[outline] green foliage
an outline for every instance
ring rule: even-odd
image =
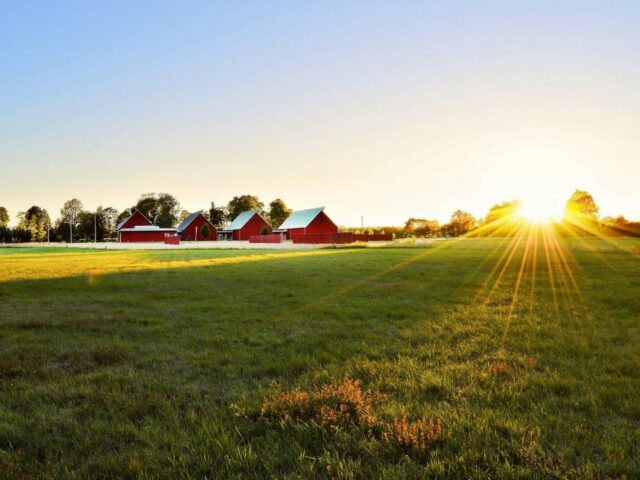
[[[576,189],[567,201],[565,208],[565,217],[592,220],[597,220],[599,213],[599,208],[596,204],[591,194],[585,191],[577,190]]]
[[[416,218],[410,218],[405,222],[404,231],[403,230],[404,236],[426,237],[438,235],[441,227],[437,220],[431,220]]]
[[[249,195],[234,196],[227,206],[227,221],[233,221],[240,213],[251,210],[256,210],[262,214],[265,205],[259,200],[257,196]]]
[[[9,223],[10,219],[10,217],[6,208],[0,206],[0,227],[7,227]]]
[[[97,208],[97,213],[101,215],[103,220],[104,228],[104,236],[111,238],[116,238],[117,233],[115,228],[119,222],[118,220],[119,216],[118,212],[115,208],[111,207],[107,207],[103,208],[101,206]]]
[[[124,209],[117,217],[115,223],[114,230],[117,225],[131,216],[133,212],[133,209]]]
[[[446,235],[455,236],[465,235],[476,227],[477,222],[473,215],[463,210],[456,210],[452,215],[449,223],[442,228]]]
[[[269,207],[268,218],[270,225],[274,228],[278,228],[291,214],[292,210],[288,208],[284,201],[278,198],[269,203]]]
[[[224,224],[226,217],[227,217],[226,210],[223,206],[219,208],[215,206],[214,202],[211,202],[210,208],[208,212],[208,219],[215,228],[221,228]]]
[[[0,327],[3,339],[0,354],[0,475],[3,479],[186,478],[636,478],[640,477],[638,328],[640,261],[640,240],[616,238],[615,244],[595,238],[558,238],[565,260],[553,255],[548,264],[542,240],[534,254],[523,240],[511,255],[506,255],[511,239],[470,239],[433,242],[432,248],[381,248],[304,251],[217,250],[121,251],[0,248]],[[360,382],[363,392],[383,392],[374,414],[391,425],[378,433],[342,421],[319,423],[331,411],[301,411],[305,416],[280,424],[277,418],[258,415],[265,399],[290,391],[314,392],[317,386],[331,384],[347,375]],[[417,421],[422,417],[442,419],[443,438],[430,446],[424,458],[415,454],[438,427]],[[317,406],[354,405],[338,398]]]
[[[516,213],[520,207],[520,201],[516,200],[511,201],[506,201],[499,204],[496,204],[491,207],[484,220],[485,224],[490,224],[495,222],[504,218],[513,217]]]
[[[20,229],[27,230],[31,233],[31,241],[41,242],[47,240],[47,231],[51,224],[50,218],[47,211],[37,206],[32,206],[25,212],[20,212],[18,215],[19,221],[18,226]]]
[[[142,195],[135,206],[141,212],[154,224],[160,227],[165,228],[175,227],[178,222],[180,213],[180,205],[176,198],[167,193],[148,193]]]
[[[205,224],[202,228],[201,234],[204,239],[207,240],[209,239],[211,235],[211,231],[209,227]]]
[[[83,241],[93,241],[97,233],[97,241],[102,241],[104,238],[107,230],[102,208],[100,206],[96,212],[83,211],[79,213],[77,227],[77,238]]]

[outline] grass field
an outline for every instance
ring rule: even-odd
[[[548,239],[543,235],[520,239],[477,239],[436,243],[430,248],[353,248],[297,252],[233,251],[66,251],[59,249],[0,249],[0,478],[506,478],[569,478],[640,477],[640,242],[632,240]],[[347,375],[358,399],[371,397],[372,422],[355,409],[347,420],[324,421],[320,402],[298,408],[286,398],[311,398],[325,386],[342,382]],[[406,415],[410,426],[423,419],[441,420],[442,430],[427,442],[390,440],[384,429]]]

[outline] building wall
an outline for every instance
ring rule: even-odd
[[[328,216],[323,211],[305,228],[288,229],[286,237],[290,240],[293,235],[329,233],[338,233],[338,228]]]
[[[193,240],[202,241],[213,241],[217,240],[217,233],[216,228],[202,215],[200,215],[195,219],[182,231],[180,235],[182,241],[195,241]],[[205,239],[202,235],[202,229],[206,224],[210,231],[210,235],[208,239]],[[197,230],[197,240],[196,237],[196,228]]]
[[[134,213],[121,228],[132,228],[136,226],[143,226],[152,225],[152,222],[147,219],[144,215],[137,211],[134,212]]]
[[[233,240],[249,240],[249,236],[261,235],[264,228],[266,228],[268,233],[266,234],[272,234],[272,229],[260,215],[256,214],[240,229],[233,231]]]
[[[125,231],[120,233],[120,242],[125,243],[152,242],[164,242],[165,234],[172,232],[164,231],[146,231],[135,232]]]

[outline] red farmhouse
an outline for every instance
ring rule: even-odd
[[[153,225],[151,221],[141,212],[134,208],[130,216],[118,224],[116,228],[118,233],[118,241],[123,243],[138,242],[163,242],[166,234],[175,234],[175,229],[171,228],[161,228]]]
[[[272,228],[260,214],[254,210],[241,212],[226,229],[220,232],[222,238],[226,240],[249,240],[250,236],[269,234],[272,234]]]
[[[217,233],[216,229],[202,213],[202,209],[186,217],[176,230],[182,241],[196,241],[217,240]],[[205,227],[208,229],[209,233],[206,237],[202,234]]]
[[[338,227],[324,212],[324,207],[310,209],[297,211],[292,213],[275,232],[283,235],[285,239],[291,239],[293,235],[312,234],[333,234],[338,232]]]

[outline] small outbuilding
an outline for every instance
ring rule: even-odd
[[[295,235],[318,234],[334,234],[338,232],[338,227],[324,212],[324,207],[295,211],[273,232],[281,234],[286,239],[290,239]]]
[[[176,230],[182,241],[209,241],[217,239],[217,230],[203,214],[203,210],[191,214],[183,220]],[[202,233],[208,231],[208,235]]]
[[[223,230],[219,231],[219,238],[226,240],[249,240],[249,236],[268,235],[272,234],[272,228],[264,218],[260,214],[257,210],[251,210],[240,213],[231,223],[228,227]]]

